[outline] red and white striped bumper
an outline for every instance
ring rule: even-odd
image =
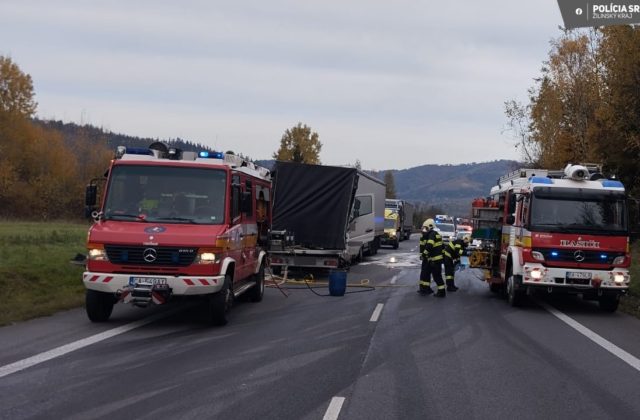
[[[85,272],[83,274],[83,283],[87,289],[110,293],[115,293],[122,290],[130,285],[130,278],[166,279],[166,283],[171,289],[172,295],[197,295],[214,293],[220,291],[224,282],[224,276],[176,276],[157,274],[159,275],[120,274]]]

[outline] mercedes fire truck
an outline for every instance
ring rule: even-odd
[[[89,230],[87,243],[88,253],[83,280],[86,289],[86,309],[89,319],[94,322],[104,322],[110,318],[115,302],[126,302],[143,308],[152,304],[164,304],[176,296],[200,297],[206,302],[208,320],[215,325],[226,325],[228,311],[235,297],[245,293],[253,302],[262,300],[264,289],[264,269],[266,262],[266,242],[270,225],[271,175],[269,171],[235,155],[203,151],[198,153],[178,150],[158,142],[145,149],[119,146],[106,175],[106,183],[101,203],[97,209],[97,180],[93,180],[86,190],[86,204],[95,222]]]
[[[598,165],[569,165],[562,171],[539,169],[520,169],[501,177],[485,202],[496,204],[482,206],[475,203],[472,209],[474,228],[472,237],[481,243],[470,254],[470,266],[485,269],[485,278],[493,292],[503,292],[511,306],[518,306],[526,295],[535,292],[581,294],[584,299],[597,300],[603,310],[613,312],[617,310],[620,296],[627,292],[630,280],[629,227],[625,189],[621,181],[604,178]]]

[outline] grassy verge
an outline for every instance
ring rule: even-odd
[[[0,326],[14,322],[51,314],[57,311],[79,306],[83,303],[84,289],[81,279],[82,267],[68,263],[78,253],[84,253],[88,223],[74,223],[56,222],[48,223],[5,221],[0,221],[0,317]]]
[[[637,242],[631,246],[632,264],[630,271],[631,281],[628,295],[621,299],[620,306],[620,310],[640,318],[640,241],[635,241]]]

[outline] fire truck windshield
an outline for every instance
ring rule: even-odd
[[[105,219],[150,222],[212,224],[222,224],[224,220],[226,185],[226,173],[222,170],[203,168],[131,165],[119,165],[112,168],[103,212]]]
[[[627,233],[627,219],[624,192],[604,190],[590,190],[562,188],[535,188],[530,210],[530,229],[534,231],[590,233],[599,233],[606,234],[617,233],[623,235]]]

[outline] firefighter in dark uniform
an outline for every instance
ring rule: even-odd
[[[446,287],[446,291],[454,292],[458,290],[454,282],[455,266],[460,260],[463,251],[462,240],[457,239],[445,243],[443,252],[444,258],[444,263]]]
[[[427,219],[423,224],[423,231],[420,243],[420,253],[422,261],[419,286],[419,293],[426,295],[434,292],[429,285],[432,276],[437,286],[437,290],[436,297],[445,297],[446,295],[444,282],[442,278],[443,247],[442,238],[438,232],[434,230],[435,224],[434,219]]]

